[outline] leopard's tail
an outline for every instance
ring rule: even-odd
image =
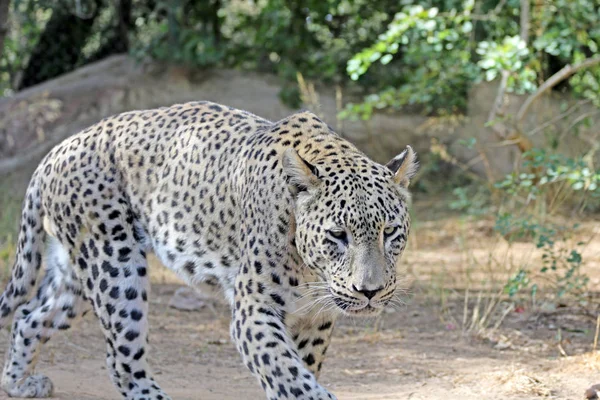
[[[42,262],[42,252],[45,239],[45,232],[43,226],[43,213],[39,173],[37,169],[28,186],[23,204],[15,259],[11,275],[4,292],[0,297],[0,329],[4,328],[10,317],[19,306],[28,301],[29,294],[34,287]]]

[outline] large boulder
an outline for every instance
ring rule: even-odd
[[[110,115],[135,109],[146,109],[194,100],[208,100],[247,110],[270,120],[277,120],[295,112],[279,100],[280,81],[276,76],[229,69],[198,70],[149,62],[139,63],[127,55],[119,55],[88,65],[73,72],[18,93],[14,97],[0,99],[0,175],[27,165],[31,170],[50,148],[68,136]],[[428,118],[420,114],[402,113],[377,113],[367,122],[337,121],[338,110],[334,88],[318,87],[318,105],[313,105],[312,110],[376,161],[385,162],[411,144],[418,151],[426,154],[434,137],[449,148],[451,154],[463,163],[469,163],[476,172],[484,176],[484,166],[479,153],[460,144],[459,139],[476,138],[497,178],[513,169],[520,153],[514,145],[502,143],[485,125],[497,91],[496,83],[475,85],[469,95],[468,116],[459,120]],[[524,122],[526,132],[555,119],[576,101],[565,96],[553,94],[541,98],[534,103]],[[566,153],[581,154],[590,148],[589,142],[580,140],[570,129],[573,119],[565,118],[549,125],[548,129],[555,129],[563,138],[558,144]],[[524,96],[509,95],[507,112],[514,115],[524,100]],[[535,144],[547,146],[548,139],[542,131],[530,136]]]
[[[0,173],[37,162],[53,146],[68,136],[110,115],[135,109],[146,109],[194,100],[208,100],[247,110],[270,120],[277,120],[295,112],[279,100],[280,82],[276,76],[227,69],[195,70],[174,66],[165,66],[155,63],[138,63],[128,56],[120,55],[111,57],[21,92],[12,97],[0,99]],[[400,116],[376,115],[370,122],[355,122],[345,121],[340,133],[346,136],[368,154],[382,163],[395,155],[408,144],[412,144],[418,149],[425,149],[429,140],[416,129],[426,121],[426,117],[412,115]],[[335,128],[337,111],[334,89],[319,91],[319,105],[315,111]]]

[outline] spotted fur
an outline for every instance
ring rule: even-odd
[[[195,102],[161,109],[130,112],[110,117],[59,144],[44,158],[32,177],[24,203],[15,266],[0,303],[0,328],[14,312],[12,338],[1,380],[2,388],[13,397],[49,397],[54,389],[48,377],[33,374],[38,349],[58,330],[65,330],[92,305],[106,338],[108,370],[113,383],[127,400],[170,399],[156,383],[147,362],[149,282],[146,255],[149,250],[190,285],[219,285],[232,307],[231,335],[246,365],[257,378],[269,399],[335,399],[317,380],[337,316],[342,314],[375,315],[392,299],[397,285],[395,264],[404,249],[410,225],[407,209],[409,180],[416,170],[415,156],[410,147],[386,166],[373,162],[309,111],[273,123],[243,111],[207,102]],[[41,265],[45,246],[45,268],[38,292],[31,296]]]

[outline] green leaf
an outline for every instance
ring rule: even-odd
[[[393,57],[391,54],[387,54],[380,58],[380,63],[384,65],[388,64],[393,58]]]

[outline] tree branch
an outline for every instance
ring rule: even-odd
[[[520,0],[520,38],[526,43],[528,43],[530,22],[529,23],[530,5],[530,0]]]
[[[508,79],[510,74],[508,70],[502,70],[501,74],[501,79],[495,99],[491,110],[488,116],[487,125],[491,125],[492,129],[496,135],[502,139],[506,139],[508,133],[506,128],[503,123],[501,126],[496,120],[499,115],[502,116],[504,114],[502,110],[504,102],[504,98],[507,86]]]
[[[505,107],[504,98],[507,84],[510,72],[504,69],[502,72],[502,77],[494,103],[489,115],[487,125],[492,127],[492,130],[498,138],[504,140],[514,141],[521,153],[528,151],[533,147],[533,143],[527,137],[522,134],[521,130],[515,128],[512,124],[508,125],[504,122],[497,123],[498,116],[504,117],[505,113]]]
[[[561,140],[576,126],[587,118],[591,117],[595,115],[600,114],[600,110],[596,109],[594,109],[594,110],[583,113],[573,120],[562,132],[559,136],[559,140]]]
[[[4,47],[4,42],[5,38],[8,33],[8,28],[9,20],[8,22],[9,12],[10,0],[0,0],[0,55],[2,54]]]
[[[520,108],[517,114],[516,121],[517,126],[520,126],[523,119],[531,106],[539,97],[562,81],[566,79],[582,69],[588,68],[598,64],[600,64],[600,56],[589,58],[577,64],[572,65],[568,64],[548,79],[540,86],[536,92],[529,96]]]
[[[497,19],[499,14],[502,10],[502,9],[506,4],[508,0],[500,0],[494,9],[486,14],[469,14],[469,18],[475,21],[493,21]],[[455,14],[448,12],[438,14],[439,16],[444,17],[455,16]]]
[[[576,103],[572,106],[567,109],[564,113],[560,114],[543,124],[538,126],[527,133],[528,136],[531,136],[545,129],[550,126],[555,124],[562,119],[567,117],[575,112],[579,108],[587,104],[591,103],[591,100],[583,100]]]

